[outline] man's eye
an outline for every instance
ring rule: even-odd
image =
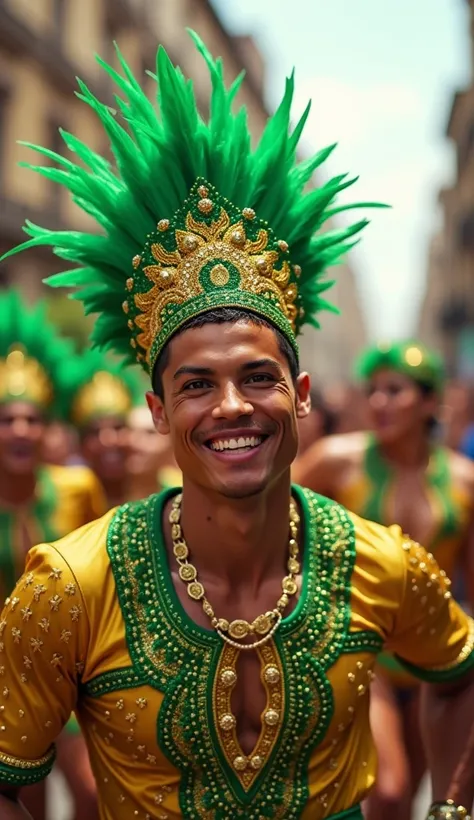
[[[210,386],[208,381],[202,380],[193,380],[193,381],[186,383],[183,388],[185,390],[199,390],[207,388]]]
[[[247,379],[247,382],[253,383],[274,381],[274,377],[268,374],[262,373],[256,373],[258,374],[254,374]]]

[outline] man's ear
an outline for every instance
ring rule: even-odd
[[[170,434],[170,427],[168,421],[164,404],[160,398],[152,391],[148,391],[146,394],[146,400],[151,413],[155,429],[162,434]]]
[[[298,419],[306,418],[311,413],[311,402],[310,391],[311,385],[309,373],[303,372],[297,377],[296,386],[296,414]]]

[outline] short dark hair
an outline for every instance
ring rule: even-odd
[[[208,324],[219,324],[242,321],[261,327],[268,327],[275,333],[280,351],[287,360],[293,382],[296,382],[299,372],[299,362],[295,351],[291,344],[279,329],[259,315],[240,308],[222,307],[203,313],[191,318],[183,324],[164,347],[155,364],[152,376],[153,391],[162,401],[164,396],[162,379],[163,373],[169,363],[170,354],[169,345],[171,341],[186,330],[203,327]]]

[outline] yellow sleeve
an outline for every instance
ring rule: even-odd
[[[386,648],[394,653],[405,667],[419,678],[431,682],[449,681],[464,673],[474,666],[474,621],[468,617],[453,599],[450,590],[450,581],[439,567],[433,556],[418,544],[401,534],[398,528],[391,528],[400,546],[402,568],[399,606],[394,619],[393,627],[386,642]]]
[[[41,780],[50,772],[54,759],[54,741],[67,721],[76,704],[78,684],[85,659],[89,630],[86,610],[79,586],[68,564],[52,545],[41,545],[29,551],[25,572],[5,605],[0,620],[0,782],[21,786]]]

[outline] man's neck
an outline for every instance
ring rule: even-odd
[[[379,444],[379,449],[384,458],[392,464],[401,468],[412,469],[420,468],[425,469],[429,461],[432,445],[427,435],[423,432],[417,430],[397,441],[389,444]]]
[[[218,578],[227,583],[237,585],[242,582],[257,590],[261,582],[270,574],[284,572],[288,553],[289,525],[290,477],[288,473],[268,490],[252,497],[241,499],[227,498],[219,494],[212,494],[193,484],[184,480],[181,523],[190,551],[190,561],[196,565],[201,578]]]
[[[2,503],[8,506],[19,507],[27,504],[34,500],[37,482],[37,476],[36,472],[21,475],[13,474],[0,469],[0,506]]]

